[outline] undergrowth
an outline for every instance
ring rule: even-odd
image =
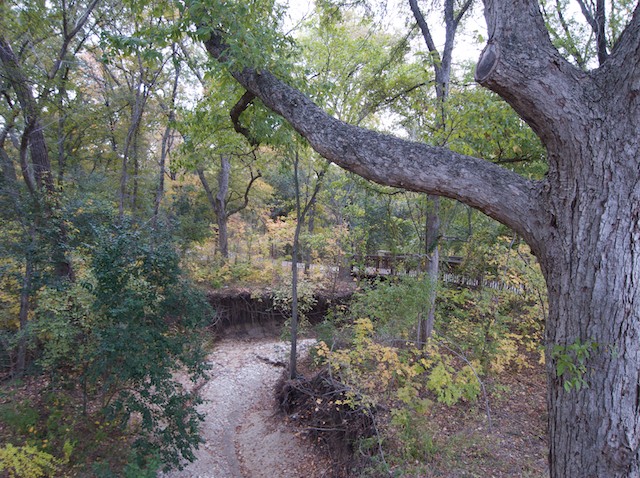
[[[75,282],[41,286],[36,295],[36,306],[28,333],[33,373],[22,381],[6,382],[0,390],[0,466],[6,475],[24,478],[37,477],[94,476],[100,478],[154,476],[159,468],[181,467],[185,460],[193,460],[193,449],[200,443],[199,426],[202,416],[196,409],[199,399],[187,383],[178,382],[173,374],[180,370],[192,385],[205,377],[202,327],[211,313],[204,296],[182,278],[177,253],[169,242],[151,241],[140,232],[121,227],[101,229],[97,245],[77,253]]]
[[[492,429],[491,405],[509,395],[510,387],[501,385],[501,379],[536,364],[543,315],[530,289],[514,287],[492,290],[453,288],[441,291],[436,331],[428,343],[418,346],[407,338],[415,336],[415,325],[421,309],[415,295],[424,284],[421,279],[403,278],[402,281],[383,281],[355,295],[351,306],[318,326],[319,344],[311,354],[318,368],[313,378],[282,382],[278,398],[283,411],[298,422],[307,432],[330,448],[332,457],[339,455],[343,476],[441,476],[434,471],[445,468],[461,470],[457,457],[467,456],[464,462],[471,476],[484,476],[480,470],[492,465],[508,467],[494,455],[499,446]],[[438,415],[457,417],[456,423],[475,423],[472,431],[455,432],[456,425],[443,423],[437,419]],[[523,285],[515,272],[512,276],[516,285]]]

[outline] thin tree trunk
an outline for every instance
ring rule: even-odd
[[[146,95],[139,91],[142,87],[139,83],[136,89],[135,101],[132,109],[131,122],[128,129],[123,148],[121,163],[120,185],[119,194],[119,215],[121,219],[124,217],[125,206],[127,198],[127,185],[129,178],[129,162],[131,151],[134,145],[142,119],[145,103],[146,105]]]
[[[58,166],[58,173],[57,178],[58,188],[62,191],[64,184],[64,176],[66,172],[67,152],[66,141],[67,139],[65,130],[66,120],[64,100],[67,96],[66,83],[68,79],[69,67],[65,66],[63,67],[58,89],[58,105],[57,142],[57,152],[58,156],[57,160]]]
[[[168,124],[163,135],[160,160],[159,165],[158,179],[155,197],[154,199],[153,222],[153,226],[156,228],[161,204],[164,196],[165,186],[166,162],[169,150],[169,137],[171,134],[171,126]]]
[[[308,224],[307,231],[310,236],[314,233],[315,227],[315,214],[316,210],[315,205],[310,208],[308,216]],[[306,245],[304,256],[304,271],[305,275],[309,274],[311,263],[311,259],[312,251],[310,245]]]
[[[131,213],[135,216],[138,204],[139,177],[140,173],[140,164],[138,154],[138,141],[139,135],[136,133],[134,140],[132,157],[134,165],[133,184],[132,192],[131,197]]]
[[[424,311],[420,319],[418,340],[420,344],[424,345],[432,335],[435,321],[435,304],[437,296],[437,291],[436,287],[439,277],[439,246],[440,224],[440,197],[428,195],[430,206],[427,212],[425,230],[426,276],[429,283],[429,295],[426,302]]]
[[[299,242],[299,237],[303,219],[300,213],[299,203],[297,204],[297,211],[298,221],[296,225],[293,242],[292,261],[292,284],[291,288],[292,296],[291,325],[290,333],[291,333],[289,376],[291,380],[297,378],[297,343],[299,315],[298,306],[298,264]]]
[[[452,55],[457,28],[462,18],[471,5],[472,0],[465,0],[458,12],[454,12],[454,0],[445,0],[443,7],[443,17],[445,25],[445,43],[441,54],[438,50],[432,38],[430,29],[418,5],[416,0],[409,0],[410,7],[423,36],[425,42],[429,51],[433,56],[432,65],[434,71],[437,113],[437,130],[441,132],[445,131],[447,124],[447,116],[446,105],[449,95]],[[419,342],[425,344],[432,334],[435,320],[435,306],[437,295],[437,285],[439,277],[439,242],[441,234],[439,213],[440,207],[440,200],[438,196],[427,195],[433,209],[427,214],[425,237],[427,260],[427,276],[431,286],[425,310],[419,322]],[[440,142],[440,146],[445,146],[447,142],[445,137]]]
[[[220,157],[220,169],[217,176],[218,184],[218,190],[215,196],[209,185],[203,170],[200,166],[196,171],[205,190],[209,202],[216,216],[216,220],[218,228],[218,248],[222,257],[226,260],[228,257],[228,219],[233,215],[239,212],[247,207],[249,203],[249,193],[256,180],[261,177],[261,173],[254,174],[252,170],[250,180],[245,189],[243,200],[236,208],[229,209],[229,186],[231,170],[231,162],[229,156],[222,154]]]
[[[170,103],[168,107],[167,123],[162,137],[160,161],[159,165],[158,184],[154,202],[153,223],[154,227],[156,226],[160,207],[164,194],[165,184],[166,164],[168,156],[173,146],[173,133],[175,117],[175,106],[181,69],[180,62],[175,67],[175,72]],[[176,54],[176,44],[172,44],[174,59]]]
[[[220,156],[220,169],[218,173],[218,190],[215,199],[215,210],[218,228],[218,248],[221,255],[225,260],[229,258],[228,245],[228,223],[227,200],[229,189],[229,184],[231,169],[231,164],[229,156],[222,154]]]
[[[306,204],[302,207],[300,194],[299,171],[299,155],[296,150],[294,161],[294,176],[296,211],[296,218],[297,220],[294,235],[292,257],[292,291],[291,336],[290,361],[289,370],[291,379],[297,378],[297,341],[299,317],[298,302],[298,277],[299,241],[300,233],[309,210],[314,206],[317,195],[322,185],[322,180],[326,171],[326,169],[318,173],[312,194],[307,200]]]
[[[218,190],[214,197],[213,191],[210,186],[202,168],[197,168],[196,171],[205,190],[208,200],[216,218],[216,222],[218,230],[217,245],[216,255],[218,252],[225,262],[228,257],[228,235],[227,226],[228,222],[227,203],[227,199],[230,170],[230,159],[225,155],[220,155],[220,169],[217,176],[218,186]]]
[[[27,339],[26,335],[27,331],[32,283],[33,267],[32,253],[28,250],[25,256],[25,271],[23,277],[20,294],[19,325],[19,335],[17,347],[17,353],[16,372],[19,377],[26,371],[27,343]],[[32,245],[27,249],[31,249],[35,238],[35,230],[32,226],[30,233]]]

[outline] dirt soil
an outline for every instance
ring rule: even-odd
[[[296,429],[289,426],[275,413],[274,386],[283,371],[289,345],[274,339],[248,339],[229,337],[217,342],[214,350],[208,358],[211,366],[210,380],[199,390],[204,401],[199,410],[206,415],[202,428],[204,442],[196,452],[196,460],[181,471],[173,471],[160,476],[166,478],[252,478],[307,477],[311,478],[329,476],[330,465]],[[313,344],[312,340],[302,340],[299,347],[303,350]]]

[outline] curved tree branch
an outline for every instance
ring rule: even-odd
[[[450,197],[476,208],[514,229],[533,244],[537,242],[535,235],[535,221],[543,221],[538,203],[539,185],[503,168],[480,159],[458,154],[446,149],[408,141],[349,125],[330,116],[304,95],[267,72],[245,69],[240,72],[234,72],[234,76],[245,89],[259,98],[266,106],[284,117],[311,145],[323,157],[348,170],[373,181],[410,190]],[[216,38],[211,42],[205,42],[208,51],[215,58],[224,51],[221,38]]]
[[[230,115],[235,131],[245,137],[251,146],[256,146],[259,144],[256,138],[251,133],[248,128],[244,127],[240,122],[240,116],[249,106],[255,98],[254,94],[248,91],[246,91],[234,106],[230,109]]]
[[[248,206],[249,200],[249,194],[251,189],[253,185],[258,179],[263,176],[259,170],[255,175],[251,169],[250,174],[250,180],[245,189],[243,196],[243,202],[236,207],[230,210],[226,214],[228,218],[244,209]]]

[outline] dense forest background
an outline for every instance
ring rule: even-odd
[[[399,457],[422,456],[412,430],[430,399],[447,404],[478,400],[487,377],[540,360],[540,339],[546,311],[544,282],[528,247],[512,231],[461,203],[373,184],[320,159],[289,126],[238,87],[224,64],[210,61],[199,41],[208,32],[192,26],[181,3],[96,1],[3,2],[0,7],[0,336],[0,379],[2,383],[0,469],[14,470],[17,476],[40,476],[64,469],[113,476],[146,476],[162,466],[178,466],[198,442],[198,397],[173,378],[174,370],[183,370],[194,383],[203,378],[208,334],[201,332],[217,320],[205,297],[208,290],[234,286],[273,290],[276,300],[304,316],[304,308],[315,290],[334,290],[348,282],[357,291],[350,311],[338,310],[322,325],[318,359],[340,371],[343,381],[362,391],[352,406],[373,405],[396,389],[394,422],[408,447]],[[323,1],[294,25],[283,8],[271,2],[251,1],[220,10],[221,23],[245,32],[229,48],[286,75],[328,112],[341,120],[488,159],[536,180],[546,174],[546,153],[532,131],[500,98],[473,83],[473,63],[452,59],[444,93],[440,90],[443,59],[452,53],[431,48],[416,12],[401,6],[391,26],[377,4],[341,8]],[[584,64],[596,54],[587,30],[574,21],[566,23],[560,6],[550,8],[547,18],[559,46]],[[401,256],[395,268],[412,272],[381,283],[350,277],[349,270],[367,270],[366,256]],[[468,19],[479,7],[469,2],[454,5],[467,42],[483,38]],[[371,382],[370,369],[333,345],[341,343],[381,366],[389,383]],[[426,269],[434,254],[442,269],[430,275]],[[434,7],[424,21],[439,22],[440,7]],[[618,24],[629,9],[623,5],[612,13]],[[288,263],[303,265],[299,279]],[[397,342],[414,344],[403,352]],[[453,255],[456,270],[446,269]]]

